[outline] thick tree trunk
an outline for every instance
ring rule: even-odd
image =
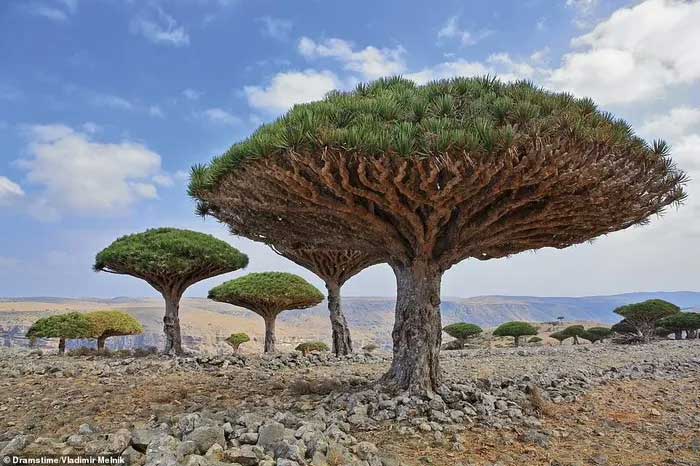
[[[520,336],[514,336],[514,345],[515,347],[519,347],[520,345]]]
[[[276,340],[275,331],[276,315],[272,316],[268,316],[264,317],[265,323],[265,333],[264,352],[267,353],[276,352]]]
[[[417,393],[425,393],[437,389],[441,381],[441,374],[439,364],[439,354],[441,341],[440,288],[442,272],[432,265],[427,259],[417,260],[410,264],[392,264],[397,280],[397,296],[394,327],[392,332],[393,344],[393,359],[391,367],[381,380],[388,386]]]
[[[683,337],[683,331],[681,330],[675,330],[674,332],[674,336],[675,340],[681,340]]]
[[[573,340],[573,344],[575,345],[579,345],[578,335],[574,335]]]
[[[102,336],[97,338],[97,350],[99,351],[104,350],[105,346],[106,337],[105,337]]]
[[[165,311],[165,315],[163,319],[164,324],[165,344],[164,352],[167,354],[173,353],[179,355],[183,354],[179,316],[179,307],[180,295],[171,292],[169,293],[163,293],[166,306]]]
[[[697,330],[693,329],[691,330],[687,330],[686,333],[686,339],[693,339],[697,338]]]
[[[326,284],[328,301],[328,305],[332,331],[332,350],[337,356],[346,355],[352,353],[352,343],[350,333],[345,316],[342,311],[341,306],[340,287],[337,283],[327,282]]]
[[[60,338],[59,340],[58,353],[61,355],[65,354],[66,341],[65,338]]]

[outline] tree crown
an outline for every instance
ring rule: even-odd
[[[245,333],[233,333],[224,341],[235,348],[246,342],[250,341],[249,336]]]
[[[527,322],[519,321],[512,321],[503,324],[496,328],[493,333],[494,336],[506,336],[517,337],[527,335],[536,335],[538,332],[537,328]]]
[[[294,274],[281,272],[264,272],[260,273],[252,273],[224,283],[210,290],[208,296],[212,300],[241,306],[260,313],[274,313],[289,309],[304,309],[318,304],[323,301],[324,295],[312,285],[302,278]]]
[[[160,281],[164,278],[181,278],[190,284],[202,279],[243,268],[248,265],[248,257],[225,242],[207,234],[186,230],[171,228],[160,228],[121,237],[97,254],[94,266],[95,271],[106,271],[131,275],[146,279],[148,281]]]
[[[26,336],[29,338],[64,338],[69,339],[88,338],[92,337],[92,329],[90,321],[85,314],[74,312],[52,316],[39,319],[28,330]]]
[[[684,330],[693,330],[700,329],[700,313],[690,312],[681,312],[665,317],[659,320],[657,324],[662,327],[671,331]]]
[[[672,315],[680,312],[680,308],[674,304],[660,299],[652,299],[643,302],[625,305],[619,307],[614,310],[615,313],[622,316],[630,323],[639,322],[647,322],[652,323],[664,317]]]
[[[603,340],[609,337],[613,334],[613,330],[609,328],[605,327],[592,327],[585,330],[581,336],[586,339],[592,342]]]
[[[452,337],[461,340],[482,333],[482,328],[477,325],[469,323],[465,323],[455,323],[448,325],[443,328],[443,331]]]
[[[208,167],[198,166],[193,168],[189,191],[194,196],[212,189],[226,174],[235,169],[245,160],[289,152],[320,151],[328,148],[368,155],[393,155],[401,157],[422,157],[465,152],[478,155],[507,150],[535,134],[543,137],[565,134],[583,143],[607,142],[612,146],[646,152],[651,157],[667,154],[667,146],[660,141],[650,145],[635,135],[627,123],[599,110],[593,101],[587,98],[578,99],[569,94],[548,92],[526,81],[503,83],[494,77],[483,77],[442,80],[423,85],[398,77],[380,79],[368,84],[360,84],[351,92],[333,91],[321,101],[298,105],[273,123],[262,126],[252,135],[212,161]]]
[[[637,333],[637,329],[626,319],[624,319],[619,322],[613,325],[610,329],[615,333],[622,334],[633,333]]]
[[[583,336],[584,332],[585,332],[584,327],[583,325],[571,325],[562,330],[561,332],[564,336],[568,337],[572,337],[576,336],[579,337]]]
[[[121,336],[141,334],[144,330],[139,321],[132,316],[124,312],[113,310],[92,311],[86,315],[90,323],[92,337],[96,338],[103,337]]]
[[[554,332],[549,335],[549,337],[550,337],[557,340],[561,342],[570,337],[564,334],[560,331],[558,332]]]

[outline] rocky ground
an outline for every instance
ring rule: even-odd
[[[340,360],[326,354],[283,354],[272,357],[206,356],[172,359],[154,355],[145,357],[59,356],[0,349],[0,455],[40,456],[52,454],[121,456],[130,464],[165,465],[215,465],[230,464],[270,466],[413,465],[700,465],[700,341],[690,341],[665,341],[642,346],[594,345],[500,349],[470,349],[443,353],[442,360],[446,385],[430,399],[382,393],[372,383],[389,365],[388,355],[358,355]]]

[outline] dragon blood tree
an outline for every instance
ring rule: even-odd
[[[252,273],[224,283],[210,290],[208,294],[209,299],[219,302],[228,303],[248,309],[263,317],[265,324],[265,332],[264,353],[274,352],[276,343],[275,326],[277,316],[285,310],[304,309],[314,306],[322,302],[323,294],[312,285],[302,278],[293,274],[281,272],[264,272],[260,273]]]
[[[420,392],[436,388],[441,381],[438,358],[441,343],[440,290],[442,273],[467,258],[487,260],[545,247],[565,248],[611,232],[647,222],[647,218],[684,199],[685,175],[672,164],[665,142],[647,143],[635,135],[627,123],[599,110],[593,101],[545,91],[527,82],[504,83],[489,77],[442,80],[421,86],[401,78],[382,79],[347,92],[332,92],[322,101],[295,106],[286,115],[263,127],[205,166],[194,166],[188,191],[197,201],[197,211],[227,223],[232,233],[274,245],[295,242],[317,250],[353,249],[383,258],[395,271],[398,291],[393,334],[393,362],[383,380],[388,385]]]
[[[311,271],[324,280],[327,291],[328,304],[332,333],[332,350],[337,355],[346,355],[352,352],[352,340],[345,316],[342,311],[341,304],[340,290],[345,282],[366,268],[381,262],[378,258],[359,251],[346,250],[300,249],[273,245],[273,250],[284,257]]]
[[[66,340],[73,339],[92,338],[92,330],[90,321],[86,315],[75,312],[69,313],[51,316],[38,319],[29,329],[26,334],[26,337],[33,341],[37,338],[58,338],[59,342],[58,351],[61,356],[65,353]]]
[[[139,321],[127,313],[119,311],[107,311],[94,311],[86,314],[91,326],[92,337],[97,339],[97,350],[104,350],[106,339],[115,336],[125,336],[142,334],[144,330]]]
[[[179,302],[186,289],[199,281],[243,268],[248,265],[248,257],[228,244],[210,235],[192,231],[169,228],[160,228],[121,237],[97,254],[93,270],[133,276],[144,280],[161,293],[165,301],[164,331],[166,339],[164,352],[168,353],[183,354],[179,316]]]

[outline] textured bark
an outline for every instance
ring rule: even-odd
[[[441,380],[439,361],[439,354],[441,342],[440,289],[442,272],[430,265],[429,261],[420,259],[406,265],[392,265],[397,279],[397,297],[394,328],[392,333],[393,345],[393,360],[390,368],[383,378],[383,382],[388,386],[417,393],[422,393],[437,389]]]
[[[573,338],[573,344],[575,345],[579,345],[579,343],[580,343],[577,335],[574,335]]]
[[[66,341],[65,338],[60,338],[59,340],[58,353],[61,355],[65,354]]]
[[[514,336],[514,346],[519,347],[520,345],[520,336]]]
[[[697,338],[697,330],[693,329],[691,330],[687,330],[686,333],[686,339],[693,339]]]
[[[104,350],[105,348],[106,337],[105,336],[101,336],[97,338],[97,350]]]
[[[675,340],[681,340],[683,337],[683,331],[681,330],[675,330],[674,332],[674,336]]]
[[[276,337],[275,333],[276,315],[270,315],[268,316],[264,316],[265,326],[265,331],[264,352],[267,353],[276,352]]]
[[[350,333],[345,316],[342,311],[341,305],[340,286],[336,283],[328,282],[326,283],[329,312],[332,330],[332,351],[338,356],[352,353],[352,343]]]
[[[173,293],[164,293],[163,295],[166,303],[165,314],[163,320],[164,325],[165,343],[164,353],[168,354],[173,354],[180,355],[184,353],[182,346],[179,316],[179,306],[180,296]]]

